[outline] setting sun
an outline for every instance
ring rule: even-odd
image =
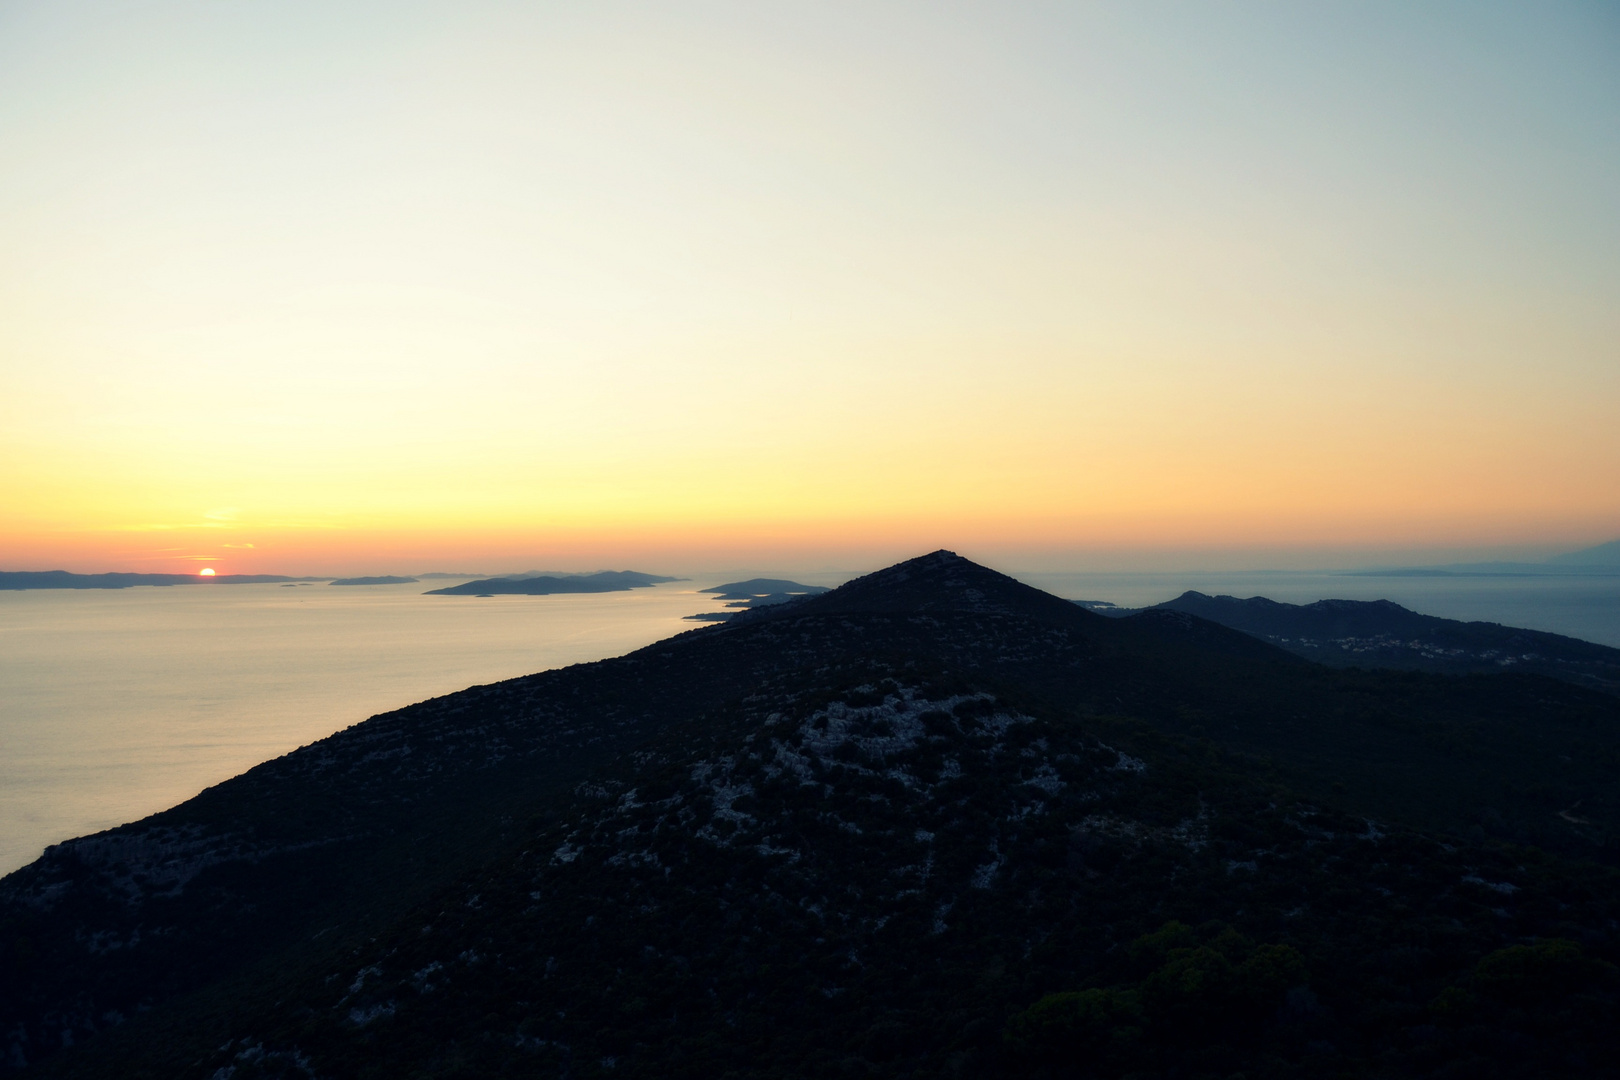
[[[210,577],[215,576],[215,571],[211,568],[204,568],[198,573],[204,577]]]

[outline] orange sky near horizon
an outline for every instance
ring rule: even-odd
[[[0,509],[0,568],[329,573],[867,564],[941,546],[1048,564],[1213,558],[1339,565],[1402,553],[1571,549],[1620,536],[1620,68],[1620,15],[1596,6],[1223,5],[672,5],[184,4],[17,4],[0,11]]]

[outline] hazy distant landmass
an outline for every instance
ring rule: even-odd
[[[1482,622],[1466,622],[1419,614],[1389,600],[1361,601],[1331,599],[1305,605],[1276,602],[1263,597],[1240,598],[1189,591],[1175,599],[1146,609],[1128,609],[1097,601],[1079,602],[1093,612],[1118,617],[1154,612],[1190,614],[1258,637],[1293,653],[1330,666],[1396,668],[1454,674],[1512,671],[1540,674],[1611,693],[1620,693],[1620,650],[1557,634]]]
[[[298,578],[282,575],[220,575],[205,577],[193,574],[159,574],[125,573],[81,574],[57,570],[33,572],[0,572],[0,590],[61,589],[119,589],[137,586],[165,586],[195,584],[245,584],[328,580],[324,578]]]
[[[783,579],[756,578],[745,581],[724,584],[698,591],[717,595],[720,599],[728,601],[725,607],[735,609],[754,609],[783,603],[803,597],[818,595],[830,591],[824,587],[807,585]],[[724,622],[738,612],[702,612],[684,618],[690,621],[709,622]]]
[[[1620,539],[1589,548],[1553,557],[1547,561],[1561,567],[1577,566],[1581,567],[1600,566],[1620,571]]]
[[[514,579],[521,579],[541,577],[547,577],[567,579],[575,578],[590,577],[600,574],[615,572],[610,570],[587,571],[567,571],[551,569],[531,569],[523,571],[503,573],[496,575],[475,575],[481,577],[500,577]],[[670,578],[666,580],[681,580],[677,578]]]
[[[420,579],[415,577],[395,576],[363,576],[350,578],[336,579],[329,582],[330,585],[339,586],[357,586],[403,584],[416,582]]]
[[[1498,561],[1409,567],[1395,566],[1346,571],[1347,576],[1368,577],[1392,577],[1523,576],[1585,574],[1607,575],[1620,574],[1620,539],[1589,548],[1553,556],[1541,562]]]
[[[577,572],[546,570],[531,570],[492,574],[486,571],[470,572],[425,572],[415,575],[421,580],[437,579],[459,579],[463,580],[497,578],[516,579],[545,576],[561,578],[570,578],[586,576],[594,572]]]
[[[563,593],[593,593],[629,590],[682,579],[630,571],[602,571],[589,574],[562,576],[499,577],[470,581],[459,585],[429,591],[424,595],[543,595]]]

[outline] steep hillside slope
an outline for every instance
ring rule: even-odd
[[[1306,1070],[1320,1041],[1354,1048],[1362,1063],[1398,1034],[1404,1070],[1456,1058],[1503,1004],[1477,988],[1475,966],[1530,937],[1578,938],[1576,990],[1603,1006],[1613,945],[1613,871],[1503,842],[1612,861],[1620,702],[1559,683],[1514,675],[1466,679],[1320,668],[1239,632],[1177,612],[1108,620],[941,551],[813,597],[755,610],[616,659],[477,688],[376,718],[241,776],[155,818],[64,845],[0,883],[1,1017],[14,1065],[102,1035],[53,1062],[64,1075],[501,1075],[669,1074],[689,1060],[694,1075],[1035,1068],[1081,1019],[1046,1024],[1053,1005],[1006,1026],[1049,991],[1108,990],[1083,1009],[1115,1009],[1143,1041],[1115,1049],[1142,1068],[1178,1071],[1206,1052],[1235,1069],[1266,1055]],[[1175,965],[1200,964],[1243,987],[1232,1038],[1164,1033],[1195,1001],[1154,996]],[[1559,999],[1524,1022],[1586,1047],[1585,1005]],[[1431,1000],[1450,988],[1460,1002],[1445,1036]],[[1130,943],[1178,919],[1194,927],[1148,943]]]

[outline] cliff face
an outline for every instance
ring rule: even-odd
[[[767,607],[619,658],[464,691],[376,718],[257,768],[153,819],[62,845],[0,883],[6,969],[0,1020],[15,1065],[104,1034],[52,1064],[69,1075],[503,1075],[994,1072],[1045,1068],[1106,1027],[1098,1066],[1128,1071],[1319,1067],[1321,1042],[1371,1063],[1379,1045],[1402,1047],[1398,1071],[1463,1060],[1504,1003],[1477,987],[1479,964],[1532,938],[1579,938],[1570,1001],[1519,1009],[1537,1031],[1587,1046],[1581,1010],[1603,1006],[1616,910],[1612,858],[1620,704],[1547,680],[1329,671],[1184,612],[1108,620],[942,551],[816,596]],[[1446,1029],[1431,1003],[1449,991],[1458,1004]]]

